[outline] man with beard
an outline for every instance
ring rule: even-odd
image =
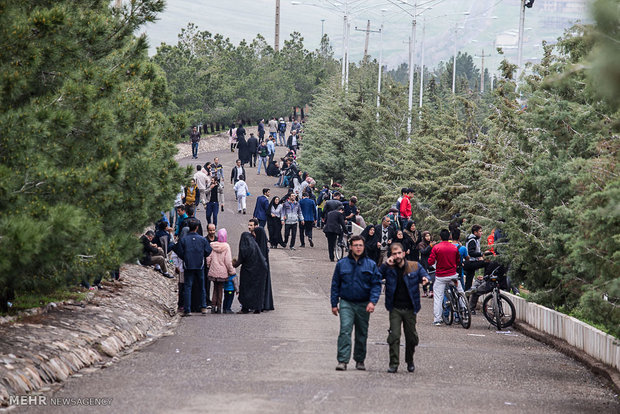
[[[408,372],[414,372],[415,368],[413,357],[415,349],[419,342],[416,326],[416,316],[420,309],[420,298],[419,287],[422,282],[428,281],[428,274],[418,262],[406,260],[403,246],[397,242],[390,244],[391,255],[379,269],[383,279],[385,279],[385,306],[389,313],[389,319],[390,325],[388,339],[390,361],[388,371],[390,373],[396,373],[399,365],[399,354],[401,331],[401,324],[405,334],[405,358]]]

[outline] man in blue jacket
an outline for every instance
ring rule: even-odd
[[[331,292],[331,299],[332,313],[340,318],[340,331],[338,339],[338,347],[337,356],[338,364],[335,370],[342,371],[346,370],[351,354],[351,335],[355,325],[355,345],[353,355],[358,370],[365,370],[364,362],[366,355],[366,346],[370,313],[374,312],[375,306],[379,299],[381,291],[381,276],[375,263],[364,254],[364,238],[357,235],[350,238],[350,251],[348,256],[338,261],[333,274]]]
[[[266,224],[267,219],[269,216],[269,204],[270,188],[263,188],[261,196],[257,198],[256,205],[253,213],[253,217],[257,219],[260,226],[264,228]]]
[[[200,222],[196,218],[189,219],[189,233],[179,241],[176,246],[176,253],[183,261],[185,271],[184,274],[184,312],[182,316],[189,316],[191,308],[191,296],[193,283],[198,283],[200,288],[201,296],[201,302],[200,306],[202,314],[206,314],[207,310],[205,284],[204,269],[205,257],[209,256],[212,251],[209,241],[205,238],[196,233]]]
[[[309,192],[303,191],[302,199],[299,204],[304,218],[304,224],[299,223],[300,229],[300,243],[301,247],[305,247],[304,234],[308,239],[309,243],[311,247],[314,247],[312,230],[317,221],[316,202],[309,197]]]
[[[382,276],[385,280],[385,305],[389,313],[390,326],[387,341],[389,345],[389,355],[390,359],[388,373],[396,373],[399,365],[399,350],[402,324],[405,335],[405,359],[408,372],[414,372],[415,368],[413,357],[415,349],[419,342],[416,327],[416,316],[420,309],[420,300],[419,287],[422,282],[428,280],[428,275],[425,269],[417,262],[406,260],[403,246],[397,242],[393,242],[390,247],[391,256],[387,260],[379,269]]]

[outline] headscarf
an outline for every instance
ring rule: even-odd
[[[218,230],[217,234],[217,238],[218,242],[223,242],[223,243],[227,242],[227,232],[225,228],[221,228],[223,229]]]
[[[362,231],[360,235],[364,238],[365,242],[368,242],[369,240],[369,232],[371,227],[374,227],[374,225],[370,224],[372,225],[369,225]]]

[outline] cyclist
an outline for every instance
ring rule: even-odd
[[[483,257],[484,255],[485,268],[484,277],[482,276],[477,277],[472,287],[469,291],[471,293],[469,307],[470,305],[471,314],[475,316],[475,310],[479,297],[493,290],[493,284],[484,278],[496,274],[500,289],[506,290],[508,287],[506,276],[506,268],[497,261],[493,260],[493,252],[489,251],[485,251]]]

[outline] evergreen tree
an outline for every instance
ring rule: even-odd
[[[120,10],[111,8],[109,1],[93,0],[88,2],[24,0],[19,2],[0,0],[0,84],[3,92],[0,96],[0,204],[0,289],[5,296],[12,291],[31,290],[45,291],[117,268],[124,261],[137,255],[138,245],[135,235],[156,218],[159,211],[169,207],[184,175],[173,159],[176,148],[163,139],[175,136],[177,126],[164,116],[169,98],[162,71],[148,60],[146,37],[133,37],[134,32],[145,23],[153,21],[165,4],[161,0],[131,1]]]

